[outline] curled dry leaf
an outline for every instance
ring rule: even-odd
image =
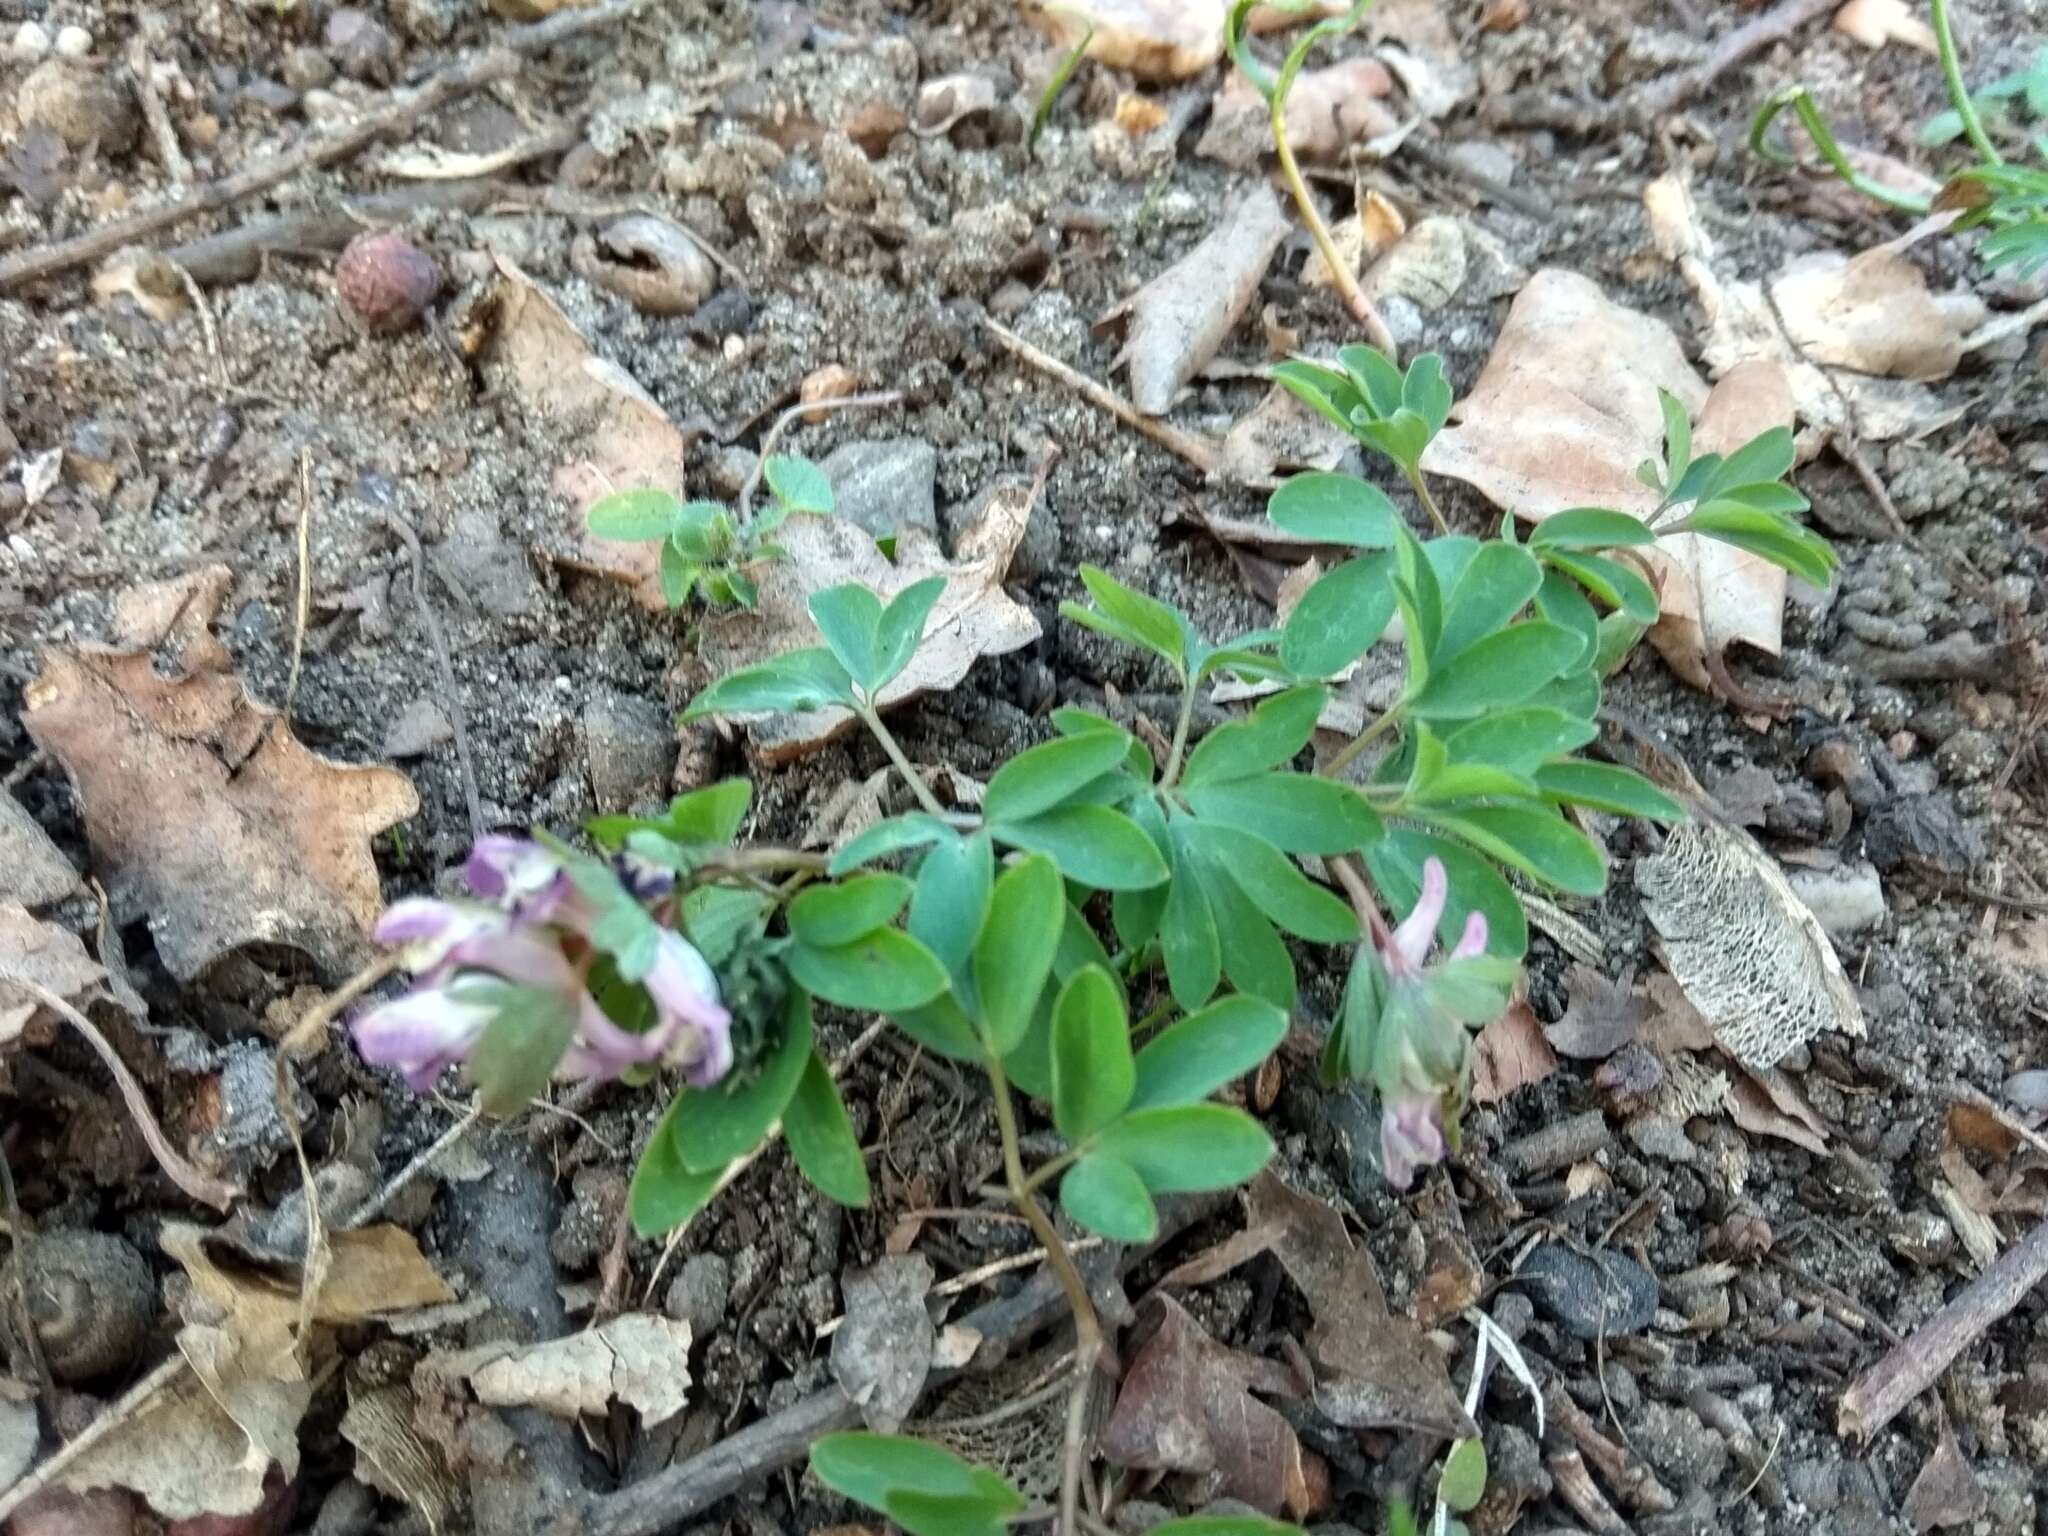
[[[39,919],[18,903],[0,903],[0,1051],[24,1035],[39,1006],[33,996],[9,980],[27,980],[78,1006],[106,980],[107,973],[89,955],[80,939],[68,930]]]
[[[848,1272],[841,1281],[846,1307],[844,1321],[831,1342],[830,1361],[833,1378],[860,1409],[867,1427],[890,1434],[899,1429],[915,1405],[934,1362],[936,1335],[925,1301],[933,1280],[932,1266],[921,1254],[886,1256],[868,1268]]]
[[[1673,171],[1651,181],[1643,194],[1653,243],[1692,286],[1707,321],[1701,356],[1717,378],[1745,361],[1767,360],[1784,369],[1800,418],[1821,429],[1851,429],[1865,441],[1883,441],[1922,429],[1940,415],[1939,402],[1917,379],[1946,376],[1934,370],[1945,357],[1951,371],[1961,338],[1982,311],[1973,298],[1931,298],[1916,270],[1885,246],[1851,259],[1830,253],[1810,256],[1772,281],[1769,295],[1761,282],[1737,278],[1725,269],[1684,178]],[[1839,367],[1830,374],[1800,347],[1819,347]],[[1912,371],[1906,379],[1881,377],[1901,363]],[[1904,328],[1901,335],[1886,335],[1890,324]]]
[[[55,1482],[77,1494],[99,1489],[129,1489],[140,1495],[157,1514],[170,1521],[207,1515],[246,1516],[262,1504],[271,1457],[242,1427],[198,1374],[181,1361],[160,1369],[132,1393],[106,1411],[120,1416],[117,1423],[68,1464]]]
[[[573,322],[549,296],[513,264],[500,257],[498,282],[465,331],[463,345],[478,360],[486,382],[513,397],[544,424],[565,455],[552,475],[553,487],[570,505],[568,546],[572,565],[631,583],[636,599],[651,610],[666,611],[658,575],[659,548],[651,543],[625,543],[594,538],[585,527],[584,513],[593,502],[618,489],[656,489],[682,496],[686,440],[650,395],[622,368],[596,355]]]
[[[1932,1530],[1973,1523],[1983,1514],[1987,1497],[1957,1442],[1952,1428],[1944,1413],[1935,1448],[1906,1494],[1902,1511],[1917,1536],[1924,1536]]]
[[[1796,1144],[1817,1155],[1825,1155],[1827,1146],[1826,1124],[1815,1113],[1792,1079],[1779,1069],[1745,1069],[1732,1075],[1726,1102],[1731,1120],[1749,1134],[1770,1136]]]
[[[1818,920],[1792,890],[1778,866],[1747,833],[1694,805],[1692,819],[1672,828],[1661,851],[1636,863],[1635,879],[1647,913],[1660,936],[1662,958],[1723,1049],[1749,1069],[1769,1069],[1796,1047],[1830,1031],[1861,1038],[1866,1029],[1857,996]]]
[[[1156,1294],[1144,1305],[1149,1336],[1131,1360],[1113,1410],[1099,1440],[1102,1454],[1119,1465],[1146,1470],[1215,1475],[1224,1493],[1269,1515],[1305,1519],[1318,1512],[1327,1497],[1326,1474],[1311,1465],[1286,1417],[1251,1394],[1254,1387],[1271,1393],[1291,1390],[1286,1371],[1218,1343],[1172,1298]]]
[[[450,1528],[450,1516],[461,1494],[461,1485],[449,1470],[441,1450],[414,1428],[416,1398],[408,1382],[369,1387],[351,1378],[348,1384],[348,1407],[339,1424],[340,1433],[357,1451],[356,1475],[362,1482],[417,1509],[431,1536],[440,1536]]]
[[[987,75],[967,73],[947,76],[925,82],[918,91],[912,129],[921,136],[934,136],[945,132],[968,116],[993,109],[997,100],[996,82]]]
[[[1262,1253],[1271,1252],[1305,1298],[1315,1322],[1305,1346],[1319,1373],[1314,1394],[1317,1408],[1332,1421],[1349,1428],[1411,1428],[1452,1438],[1471,1431],[1438,1352],[1412,1320],[1391,1315],[1370,1256],[1352,1242],[1340,1214],[1327,1204],[1291,1190],[1270,1172],[1262,1173],[1246,1191],[1246,1226],[1242,1232],[1178,1266],[1162,1284],[1204,1284]]]
[[[1299,159],[1314,162],[1335,161],[1352,144],[1391,133],[1398,127],[1394,113],[1382,102],[1392,92],[1394,81],[1385,66],[1369,57],[1355,57],[1300,73],[1286,103],[1286,125],[1291,148]],[[1233,72],[1216,95],[1209,125],[1196,147],[1197,154],[1243,170],[1254,170],[1272,150],[1270,112],[1264,97],[1240,72]]]
[[[1306,470],[1333,470],[1353,446],[1352,439],[1283,386],[1275,384],[1255,408],[1233,424],[1218,453],[1216,476],[1224,482],[1254,489],[1271,490],[1283,476]]]
[[[1525,1000],[1517,1000],[1479,1034],[1474,1045],[1472,1099],[1481,1106],[1502,1101],[1521,1088],[1541,1081],[1557,1069],[1558,1058],[1538,1018]]]
[[[1577,274],[1549,268],[1534,275],[1515,301],[1486,367],[1459,409],[1457,424],[1439,435],[1424,454],[1423,469],[1470,483],[1495,504],[1536,522],[1567,507],[1605,506],[1645,516],[1658,498],[1634,477],[1638,466],[1662,453],[1662,423],[1657,391],[1666,389],[1699,418],[1695,452],[1726,452],[1772,425],[1790,425],[1791,401],[1784,378],[1773,364],[1757,363],[1730,374],[1711,393],[1686,361],[1676,336],[1660,320],[1610,302],[1591,281]],[[1648,637],[1682,678],[1703,690],[1713,686],[1709,659],[1739,640],[1774,655],[1779,652],[1786,575],[1762,558],[1693,534],[1661,540],[1645,557],[1660,581],[1662,616]]]
[[[992,497],[984,520],[955,540],[961,559],[948,562],[929,531],[908,526],[899,533],[893,562],[881,553],[870,533],[838,519],[804,514],[792,516],[776,534],[787,558],[758,567],[759,597],[755,612],[714,613],[705,619],[701,655],[707,670],[718,676],[819,641],[806,607],[811,592],[853,580],[869,586],[886,602],[904,587],[937,574],[947,583],[928,620],[924,640],[909,665],[879,696],[884,708],[928,691],[942,691],[959,684],[978,657],[1007,653],[1037,639],[1041,630],[1029,611],[1006,595],[1000,584],[1028,523],[1031,505],[1027,498]],[[770,763],[786,762],[818,748],[853,722],[849,712],[836,708],[794,715],[740,716],[756,750]]]
[[[1913,11],[1904,0],[1850,0],[1835,15],[1833,27],[1869,48],[1876,49],[1894,41],[1932,55],[1938,54],[1938,42],[1932,28]]]
[[[1647,1010],[1634,992],[1632,971],[1616,983],[1592,966],[1576,962],[1566,970],[1565,985],[1568,1001],[1564,1015],[1544,1030],[1549,1043],[1564,1056],[1584,1060],[1604,1060],[1637,1038]]]
[[[498,1345],[431,1358],[421,1366],[444,1379],[466,1379],[480,1402],[493,1407],[537,1407],[564,1419],[604,1414],[615,1401],[638,1410],[647,1426],[661,1423],[685,1407],[691,1379],[688,1361],[691,1332],[689,1324],[653,1314],[627,1314],[583,1332],[527,1346]]]
[[[167,969],[188,981],[225,954],[253,942],[301,949],[328,971],[346,970],[367,950],[367,932],[382,905],[371,840],[419,810],[418,797],[406,777],[386,767],[336,763],[307,751],[278,714],[254,701],[241,680],[226,670],[198,669],[167,677],[157,672],[148,651],[91,646],[46,652],[42,673],[26,690],[23,720],[32,738],[64,767],[80,802],[96,873],[107,888],[117,922],[146,918]]]
[[[1245,312],[1289,226],[1274,190],[1260,182],[1228,206],[1215,229],[1179,260],[1097,323],[1100,330],[1129,316],[1129,339],[1124,355],[1128,363],[1133,404],[1151,416],[1166,413],[1180,388],[1211,359]]]

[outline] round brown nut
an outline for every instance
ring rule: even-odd
[[[337,289],[344,307],[371,335],[390,335],[413,328],[439,289],[439,274],[431,258],[394,231],[357,234],[343,251],[336,268]]]

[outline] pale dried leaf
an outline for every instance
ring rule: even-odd
[[[876,1432],[895,1433],[915,1406],[933,1364],[936,1334],[924,1301],[933,1281],[933,1268],[922,1255],[886,1256],[868,1268],[849,1271],[841,1279],[847,1312],[831,1343],[830,1362],[833,1377],[848,1397],[861,1408],[864,1424]]]
[[[1616,983],[1591,966],[1575,963],[1566,970],[1565,985],[1568,1001],[1564,1015],[1544,1030],[1549,1042],[1561,1054],[1575,1059],[1603,1060],[1637,1037],[1647,1010],[1635,994],[1632,971]]]
[[[1863,374],[1922,381],[1942,380],[1954,372],[1961,359],[1963,337],[1971,320],[1981,317],[1975,307],[1945,302],[1929,292],[1920,267],[1891,249],[1880,247],[1849,257],[1822,251],[1793,260],[1770,284],[1771,296],[1793,345],[1814,362]]]
[[[1352,447],[1353,440],[1283,386],[1275,384],[1255,408],[1233,424],[1220,449],[1216,473],[1223,482],[1254,489],[1271,489],[1286,475],[1305,470],[1333,470]]]
[[[1332,243],[1353,275],[1359,274],[1366,264],[1391,249],[1407,231],[1407,222],[1397,206],[1377,190],[1367,190],[1359,210],[1331,227]],[[1302,269],[1303,282],[1310,287],[1330,287],[1335,282],[1318,249],[1311,251]]]
[[[371,840],[419,810],[418,797],[406,776],[383,766],[341,764],[309,752],[276,712],[256,702],[238,677],[217,669],[162,676],[147,651],[91,646],[45,652],[42,672],[26,691],[23,720],[32,738],[64,767],[80,803],[96,875],[105,883],[117,922],[147,918],[164,965],[180,980],[189,980],[227,953],[254,942],[302,949],[330,972],[348,969],[368,950],[367,934],[383,903]],[[197,595],[178,621],[201,632],[224,588],[214,586]],[[187,656],[212,654],[194,637],[185,646]]]
[[[1939,1528],[1971,1524],[1983,1514],[1987,1498],[1956,1440],[1945,1414],[1934,1450],[1906,1494],[1902,1510],[1917,1536]]]
[[[531,1346],[470,1351],[441,1361],[442,1374],[467,1377],[480,1402],[499,1407],[535,1407],[564,1418],[603,1414],[614,1401],[637,1409],[645,1425],[659,1424],[684,1408],[691,1380],[688,1359],[692,1331],[687,1323],[652,1314],[626,1314],[593,1329]]]
[[[9,1488],[33,1464],[40,1439],[39,1424],[33,1389],[11,1378],[0,1378],[0,1489]]]
[[[1877,50],[1889,42],[1897,42],[1932,55],[1938,54],[1938,41],[1932,28],[1903,0],[1849,0],[1835,15],[1832,26],[1869,48]]]
[[[1468,270],[1467,244],[1464,224],[1454,217],[1436,216],[1421,219],[1375,262],[1364,278],[1365,291],[1376,301],[1404,298],[1425,312],[1435,312],[1450,303],[1464,287]]]
[[[1940,400],[1922,384],[1838,370],[1831,374],[1797,352],[1759,281],[1737,278],[1724,264],[1698,213],[1689,185],[1673,171],[1653,180],[1643,192],[1654,246],[1678,268],[1694,291],[1707,321],[1701,356],[1717,378],[1744,361],[1767,360],[1784,369],[1800,418],[1822,430],[1851,429],[1864,441],[1882,441],[1925,430],[1943,417]]]
[[[1112,1413],[1100,1436],[1101,1454],[1119,1465],[1146,1470],[1217,1475],[1224,1494],[1274,1516],[1306,1517],[1316,1508],[1297,1435],[1282,1414],[1251,1395],[1251,1383],[1269,1379],[1259,1363],[1213,1340],[1172,1298],[1155,1294],[1144,1307],[1154,1325],[1148,1339],[1131,1358]]]
[[[993,108],[997,99],[996,83],[989,75],[962,73],[927,81],[919,89],[913,123],[914,131],[921,135],[935,135],[945,132],[967,116]]]
[[[18,903],[0,903],[0,1045],[23,1026],[36,1010],[35,1000],[23,989],[9,985],[10,978],[29,981],[66,1000],[77,1002],[106,979],[106,971],[90,957],[81,940],[68,930],[33,916]],[[10,1032],[8,1022],[19,1012],[19,1020]]]
[[[1008,597],[1000,584],[1028,522],[1029,506],[1001,497],[991,499],[986,523],[957,541],[964,559],[949,563],[930,532],[906,527],[898,536],[894,561],[882,554],[871,535],[853,524],[815,515],[793,515],[776,535],[788,558],[760,567],[758,610],[711,614],[704,622],[701,656],[706,669],[718,676],[821,641],[805,606],[812,591],[854,580],[871,588],[886,602],[907,585],[934,574],[948,581],[929,618],[924,639],[911,663],[879,696],[884,708],[929,691],[944,691],[958,684],[979,657],[1008,653],[1038,638],[1040,630],[1029,610]],[[840,708],[802,714],[740,717],[757,752],[769,763],[787,762],[817,748],[852,724],[853,715]]]
[[[1711,393],[1686,360],[1677,338],[1662,321],[1610,302],[1593,282],[1575,273],[1548,268],[1534,275],[1517,298],[1482,374],[1457,410],[1458,423],[1439,435],[1424,454],[1423,469],[1470,483],[1495,504],[1534,522],[1573,506],[1601,506],[1647,516],[1659,498],[1635,477],[1638,466],[1662,452],[1662,425],[1657,390],[1666,389],[1699,419],[1695,452],[1728,451],[1771,424],[1789,425],[1789,397],[1767,363],[1733,374]],[[1712,686],[1705,656],[1738,641],[1777,654],[1786,578],[1779,568],[1727,545],[1685,534],[1662,541],[1645,557],[1661,587],[1662,615],[1650,638],[1677,672],[1696,687]]]
[[[1070,51],[1088,37],[1085,57],[1114,69],[1125,70],[1141,80],[1157,82],[1183,80],[1202,73],[1221,57],[1228,0],[1043,0],[1026,0],[1026,17],[1064,51]]]
[[[178,668],[188,671],[226,672],[232,665],[231,655],[211,630],[235,584],[233,570],[225,564],[210,564],[176,577],[136,584],[115,596],[112,610],[110,644],[125,650],[166,650]]]
[[[449,1470],[440,1450],[414,1428],[414,1392],[404,1382],[380,1387],[363,1387],[351,1375],[348,1387],[349,1405],[339,1424],[340,1433],[358,1452],[356,1475],[371,1487],[403,1501],[419,1512],[432,1536],[448,1531],[450,1516],[462,1489]]]
[[[79,1494],[97,1488],[125,1488],[136,1492],[163,1518],[176,1521],[205,1515],[244,1516],[260,1505],[272,1458],[256,1446],[190,1368],[165,1368],[156,1389],[136,1403],[121,1421],[69,1464],[56,1482]]]
[[[552,474],[553,488],[570,503],[569,541],[577,566],[631,583],[636,599],[654,611],[666,611],[658,576],[658,544],[602,540],[587,532],[584,514],[595,501],[617,490],[652,489],[683,495],[686,441],[658,404],[625,370],[598,356],[559,305],[515,265],[500,256],[498,283],[480,312],[478,332],[465,338],[488,383],[512,396],[543,423],[565,457]]]
[[[1378,51],[1401,83],[1411,103],[1426,119],[1442,118],[1478,90],[1478,72],[1465,58],[1459,42],[1459,29],[1465,25],[1463,18],[1453,27],[1454,10],[1441,0],[1382,0],[1369,10],[1366,23],[1369,36],[1383,44]]]
[[[1130,315],[1128,358],[1132,403],[1153,416],[1167,412],[1180,388],[1209,361],[1243,315],[1289,225],[1274,191],[1261,181],[1227,208],[1215,229],[1172,266],[1151,280],[1125,305]]]
[[[1526,1001],[1516,1001],[1482,1031],[1474,1043],[1472,1093],[1473,1102],[1483,1105],[1500,1102],[1521,1088],[1543,1080],[1556,1070],[1559,1061],[1542,1025]]]
[[[1692,1004],[1711,1027],[1719,1044],[1746,1067],[1769,1068],[1798,1046],[1830,1030],[1861,1038],[1865,1030],[1860,1004],[1824,931],[1809,909],[1794,894],[1777,865],[1745,831],[1697,812],[1691,820],[1671,828],[1662,851],[1638,862],[1635,879],[1649,917],[1661,937],[1663,958]]]

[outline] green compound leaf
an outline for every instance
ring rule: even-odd
[[[1128,1020],[1121,995],[1108,972],[1091,966],[1077,973],[1061,990],[1052,1016],[1051,1057],[1052,1095],[1056,1128],[1070,1143],[1080,1143],[1122,1114],[1130,1098],[1134,1082]]]
[[[1316,472],[1299,474],[1282,483],[1268,501],[1268,516],[1275,526],[1298,537],[1323,543],[1367,549],[1386,549],[1394,543],[1398,514],[1391,500],[1379,488],[1354,476]]]
[[[851,1122],[826,1062],[814,1050],[782,1115],[784,1138],[800,1171],[815,1187],[843,1206],[862,1208],[870,1202],[871,1185]]]
[[[806,459],[784,455],[770,455],[763,465],[763,473],[771,492],[789,511],[831,515],[836,505],[830,481],[820,466]]]
[[[1475,548],[1445,599],[1443,626],[1432,657],[1432,667],[1443,668],[1479,640],[1497,634],[1534,597],[1542,581],[1542,568],[1526,549],[1494,540]]]
[[[1289,615],[1282,633],[1281,658],[1292,672],[1301,677],[1327,678],[1341,671],[1364,654],[1381,637],[1394,611],[1396,596],[1392,582],[1393,558],[1383,553],[1346,561],[1325,573],[1305,592]]]
[[[881,668],[877,650],[877,639],[883,611],[881,600],[873,591],[858,583],[846,583],[813,592],[808,601],[808,611],[835,658],[866,695],[873,696]]]
[[[1168,663],[1179,677],[1186,674],[1185,636],[1180,617],[1164,603],[1128,588],[1100,568],[1085,565],[1080,568],[1081,579],[1095,605],[1092,610],[1068,602],[1060,605],[1063,616],[1153,653]]]
[[[1079,1225],[1115,1242],[1147,1242],[1158,1233],[1158,1213],[1142,1179],[1129,1163],[1105,1153],[1092,1152],[1079,1159],[1061,1178],[1060,1202],[1067,1215]]]
[[[1535,770],[1536,786],[1547,798],[1620,814],[1668,822],[1685,821],[1687,813],[1680,804],[1639,773],[1618,766],[1576,761],[1550,763]]]
[[[1260,1065],[1284,1039],[1289,1023],[1285,1010],[1254,997],[1235,994],[1219,999],[1158,1033],[1137,1053],[1134,1063],[1134,1087],[1127,1108],[1131,1111],[1196,1103]]]
[[[1127,1162],[1151,1194],[1198,1192],[1229,1188],[1252,1178],[1270,1160],[1275,1145],[1259,1123],[1242,1110],[1219,1104],[1207,1103],[1133,1111],[1096,1136],[1092,1150]]]
[[[1312,942],[1328,944],[1355,943],[1359,937],[1357,918],[1349,904],[1311,881],[1272,844],[1255,835],[1223,824],[1196,820],[1187,824],[1185,836],[1249,897],[1255,909],[1287,931]]]
[[[974,948],[972,964],[983,1033],[991,1049],[1000,1057],[1012,1051],[1024,1037],[1052,967],[1065,919],[1066,907],[1058,866],[1046,855],[1032,855],[1011,866],[994,883],[987,917]]]
[[[1598,895],[1606,888],[1607,859],[1599,846],[1564,820],[1553,808],[1501,806],[1435,812],[1430,819],[1491,857],[1542,882],[1574,895]]]
[[[1129,747],[1124,733],[1098,730],[1060,738],[1029,749],[1004,764],[989,782],[984,795],[983,812],[988,821],[1021,821],[1058,807],[1083,788],[1125,763]]]
[[[801,989],[792,989],[784,1009],[781,1036],[754,1072],[742,1080],[733,1075],[712,1088],[685,1088],[678,1098],[673,1128],[676,1150],[683,1167],[694,1173],[714,1173],[757,1147],[787,1106],[812,1055],[813,1038],[810,1000]]]
[[[1092,888],[1111,891],[1144,890],[1164,883],[1168,869],[1153,842],[1128,815],[1102,805],[1069,805],[1019,821],[995,822],[987,828],[999,843],[1051,856],[1066,876]]]
[[[960,984],[987,915],[994,878],[993,847],[986,831],[963,839],[949,829],[924,857],[918,870],[907,930],[933,953]]]
[[[1527,918],[1513,890],[1490,862],[1461,843],[1414,827],[1390,827],[1385,838],[1366,850],[1364,856],[1374,883],[1391,908],[1404,912],[1411,910],[1420,894],[1423,865],[1429,857],[1438,858],[1445,866],[1449,887],[1445,911],[1438,925],[1439,938],[1447,946],[1454,946],[1463,933],[1469,912],[1478,911],[1488,920],[1488,953],[1518,961],[1528,948]]]
[[[846,1008],[890,1013],[927,1004],[948,988],[947,970],[927,948],[901,929],[881,928],[845,945],[820,947],[797,942],[786,953],[789,974],[814,995]]]
[[[601,498],[589,507],[586,518],[590,533],[605,539],[636,542],[668,538],[674,526],[681,504],[678,498],[669,492],[651,489],[617,491]]]
[[[1583,507],[1563,510],[1546,517],[1530,534],[1528,546],[1539,553],[1549,550],[1599,551],[1603,549],[1653,544],[1657,535],[1642,520],[1629,514],[1605,508]]]
[[[1224,782],[1194,786],[1185,791],[1186,801],[1200,821],[1247,831],[1289,854],[1334,855],[1358,850],[1379,839],[1384,829],[1378,816],[1353,787],[1313,776],[1289,773],[1272,773]]]
[[[682,716],[686,723],[709,715],[761,712],[803,712],[837,705],[850,708],[855,704],[851,674],[830,650],[820,647],[791,652],[769,661],[738,670],[706,688],[693,699]]]
[[[976,1536],[995,1536],[1004,1520],[1026,1508],[1027,1499],[999,1475],[967,1461],[931,1441],[904,1436],[851,1432],[823,1436],[811,1446],[810,1466],[824,1484],[844,1496],[894,1519],[914,1536],[958,1536],[965,1530]],[[905,1494],[946,1501],[943,1518],[927,1524],[933,1508],[914,1499],[907,1505],[900,1500]]]
[[[494,1009],[468,1059],[465,1071],[478,1090],[480,1106],[486,1115],[501,1117],[517,1113],[543,1092],[574,1037],[577,1022],[575,1001],[554,989],[494,982],[461,984],[459,993],[465,1001],[487,1005]]]
[[[1328,695],[1319,685],[1293,688],[1263,701],[1248,719],[1223,725],[1209,732],[1191,753],[1180,781],[1185,785],[1235,780],[1289,764],[1309,742]]]
[[[1478,640],[1433,673],[1409,703],[1412,714],[1430,719],[1463,719],[1529,702],[1535,693],[1584,654],[1583,638],[1571,631],[1539,621],[1522,622]]]
[[[628,1212],[637,1235],[645,1239],[659,1238],[685,1224],[711,1200],[724,1170],[693,1174],[684,1165],[674,1139],[674,1127],[683,1109],[680,1095],[655,1126],[629,1186]]]
[[[891,923],[911,898],[912,882],[894,874],[874,873],[856,876],[834,885],[808,887],[790,903],[787,914],[790,932],[803,943],[826,948],[847,944]]]
[[[885,607],[877,624],[875,641],[876,679],[870,692],[879,692],[897,677],[911,661],[921,641],[932,610],[945,588],[946,578],[935,576],[915,582],[901,590]]]

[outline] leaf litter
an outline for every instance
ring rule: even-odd
[[[330,973],[344,970],[363,958],[382,897],[371,840],[419,810],[418,796],[405,776],[387,767],[338,763],[307,750],[278,713],[255,700],[209,632],[228,585],[222,580],[179,606],[184,644],[177,673],[159,673],[148,649],[93,645],[46,651],[41,674],[26,688],[23,721],[31,737],[63,767],[77,794],[96,873],[106,886],[117,923],[146,918],[165,967],[182,982],[192,980],[221,957],[250,944],[280,944],[304,951]]]

